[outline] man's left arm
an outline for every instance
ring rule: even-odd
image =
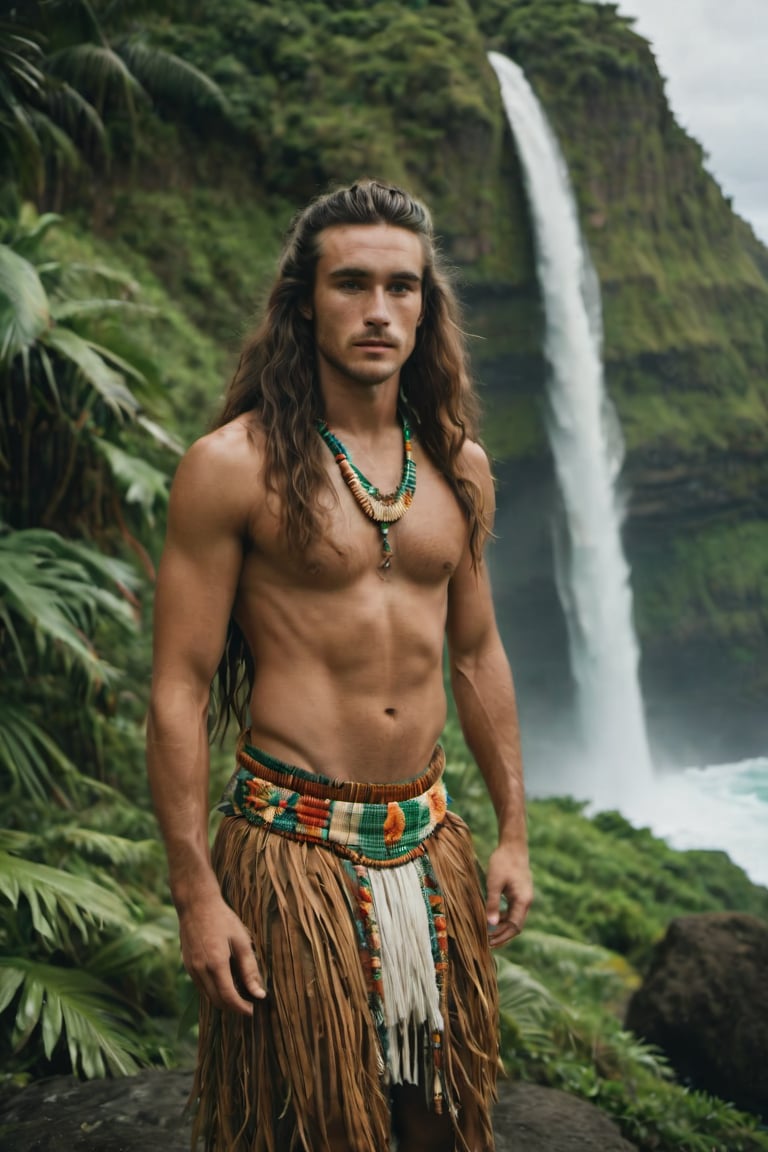
[[[495,810],[499,828],[498,845],[490,857],[487,873],[487,913],[492,945],[497,948],[521,932],[533,895],[528,855],[522,760],[515,694],[510,667],[497,629],[488,573],[483,558],[474,566],[468,551],[450,582],[449,591],[447,631],[452,689],[464,738],[481,771]],[[471,473],[483,492],[486,510],[492,511],[494,501],[493,484],[486,456],[476,445],[466,445],[464,451],[470,458]]]

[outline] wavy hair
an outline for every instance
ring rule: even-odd
[[[287,542],[300,553],[320,534],[318,495],[329,484],[321,440],[314,428],[324,412],[315,362],[314,323],[301,309],[311,302],[323,230],[338,225],[388,225],[404,228],[420,237],[424,256],[422,321],[417,331],[415,349],[400,371],[401,399],[420,445],[450,486],[468,521],[472,559],[477,564],[489,526],[479,486],[461,472],[459,459],[464,440],[478,436],[478,403],[471,381],[457,297],[436,246],[431,217],[425,205],[400,188],[367,179],[319,196],[293,218],[261,322],[246,342],[215,427],[247,414],[265,433],[264,483],[279,496]],[[243,728],[254,671],[252,656],[237,624],[232,618],[218,674],[215,730],[223,734],[232,714]]]

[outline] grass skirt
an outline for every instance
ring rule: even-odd
[[[252,932],[256,958],[267,987],[267,999],[255,1003],[251,1019],[201,1003],[199,1053],[193,1096],[197,1101],[194,1137],[204,1139],[207,1152],[383,1152],[390,1146],[390,1084],[418,1081],[435,1111],[447,1110],[454,1122],[457,1152],[492,1152],[493,1138],[490,1119],[498,1062],[498,1019],[495,973],[488,945],[486,917],[470,835],[464,822],[446,810],[442,781],[443,753],[438,748],[426,773],[412,782],[383,786],[331,781],[288,766],[248,747],[238,752],[238,769],[225,794],[223,819],[212,853],[224,897]]]

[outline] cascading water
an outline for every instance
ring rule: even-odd
[[[597,805],[637,809],[649,795],[652,773],[638,673],[638,651],[632,620],[632,599],[620,531],[623,510],[615,487],[624,452],[620,428],[604,388],[601,351],[602,329],[599,283],[582,239],[565,161],[537,99],[519,66],[497,52],[488,55],[499,80],[505,109],[523,167],[534,230],[538,275],[546,313],[545,355],[550,366],[548,428],[564,514],[555,539],[556,575],[569,632],[571,667],[577,686],[587,760],[573,789]]]

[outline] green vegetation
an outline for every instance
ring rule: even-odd
[[[0,779],[5,797],[5,829],[0,836],[0,941],[0,1060],[7,1066],[40,1073],[47,1064],[69,1066],[86,1074],[127,1073],[164,1051],[165,1042],[145,1012],[153,996],[175,1003],[175,981],[166,959],[176,945],[173,919],[163,903],[163,864],[143,790],[129,779],[140,779],[140,704],[122,689],[117,668],[138,622],[140,581],[125,557],[133,552],[147,568],[152,566],[141,539],[168,493],[163,461],[176,442],[155,420],[166,413],[150,363],[126,338],[126,321],[138,306],[130,283],[106,266],[61,265],[46,248],[46,234],[57,221],[27,213],[6,232],[0,251],[2,273],[2,452],[0,548],[0,663],[4,687],[0,710]]]
[[[701,153],[670,118],[648,50],[613,5],[581,5],[577,0],[404,2],[358,5],[240,0],[106,6],[53,0],[25,8],[34,26],[5,21],[0,57],[0,373],[0,784],[6,798],[0,857],[0,1071],[21,1078],[70,1069],[84,1076],[124,1073],[186,1053],[191,988],[181,971],[161,852],[144,782],[142,732],[149,664],[147,622],[169,478],[180,446],[204,430],[267,280],[293,209],[321,186],[367,173],[405,182],[430,200],[450,259],[480,302],[474,352],[487,393],[489,447],[498,457],[541,458],[540,314],[520,175],[484,52],[489,45],[518,55],[542,95],[564,143],[605,292],[608,371],[633,453],[668,454],[682,471],[742,452],[745,466],[715,474],[732,502],[746,504],[765,476],[765,267],[753,240],[701,168]],[[733,907],[768,916],[768,898],[721,854],[677,853],[612,813],[588,821],[579,804],[566,799],[532,803],[530,825],[538,894],[529,930],[500,960],[505,1055],[510,1072],[583,1095],[606,1109],[641,1150],[768,1149],[752,1123],[725,1105],[674,1085],[662,1060],[621,1030],[622,1007],[670,916]],[[737,517],[706,524],[670,549],[664,568],[644,567],[638,609],[645,630],[686,638],[700,631],[737,638],[746,663],[757,661],[764,636],[768,541],[760,523]],[[449,725],[450,790],[473,826],[481,857],[494,840],[493,814],[455,729]],[[229,772],[228,754],[216,752],[213,793]],[[510,354],[520,361],[513,388],[498,368]]]
[[[4,1069],[28,1075],[68,1067],[87,1076],[131,1073],[142,1063],[164,1059],[168,1040],[153,1018],[154,1004],[177,1008],[177,958],[174,919],[165,901],[164,865],[143,783],[141,725],[144,701],[121,678],[121,671],[146,672],[146,649],[137,636],[143,608],[141,592],[153,569],[150,553],[177,445],[156,365],[141,338],[152,313],[133,278],[105,260],[83,260],[64,238],[59,253],[51,239],[60,219],[20,204],[23,194],[61,185],[61,158],[75,163],[82,124],[105,150],[112,131],[133,123],[134,101],[146,91],[137,77],[173,59],[142,52],[131,38],[110,42],[88,5],[49,4],[25,8],[31,29],[13,21],[4,30],[11,49],[2,59],[0,130],[15,169],[0,174],[5,215],[0,221],[0,469],[0,782],[5,798],[5,826],[0,836],[0,1060]],[[210,94],[215,86],[179,64],[175,75],[189,96],[188,79]]]

